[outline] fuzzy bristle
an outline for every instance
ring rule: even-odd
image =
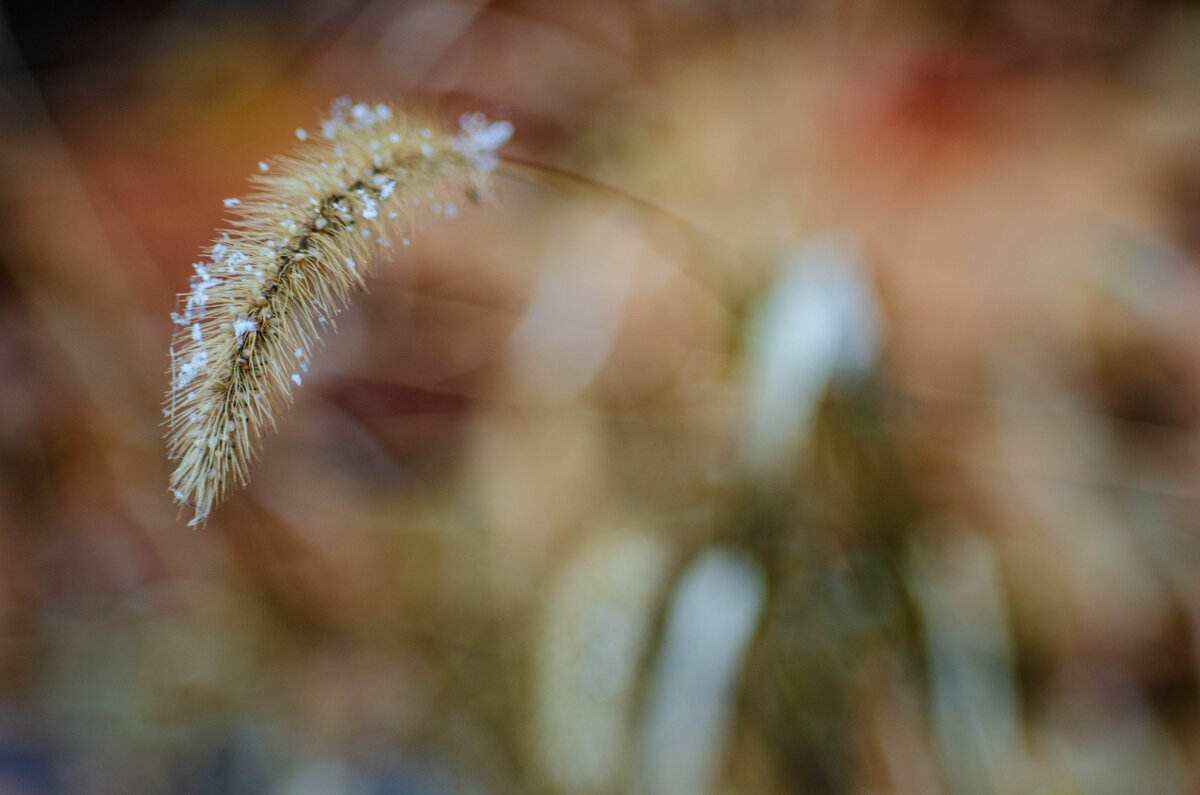
[[[170,484],[175,500],[194,509],[193,525],[204,522],[214,505],[247,482],[260,435],[302,382],[315,341],[367,276],[375,247],[389,247],[392,236],[406,237],[423,214],[458,215],[457,201],[479,199],[497,162],[495,150],[512,135],[510,122],[488,122],[480,113],[463,117],[458,135],[401,114],[384,105],[353,104],[345,99],[336,102],[319,135],[296,130],[302,146],[291,156],[258,163],[260,173],[250,178],[256,189],[248,197],[224,200],[235,219],[194,267],[190,293],[180,295],[180,309],[171,316],[178,327],[170,351],[171,384],[166,397],[169,452],[176,465]]]

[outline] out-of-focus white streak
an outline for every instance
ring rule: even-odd
[[[550,251],[530,307],[511,337],[510,348],[514,374],[523,393],[540,402],[563,402],[576,396],[589,385],[607,359],[621,323],[637,263],[647,257],[646,243],[615,213],[601,218],[571,242],[570,249]]]
[[[931,709],[935,736],[951,792],[969,793],[1028,791],[1011,788],[1028,776],[1028,757],[1021,729],[1007,606],[995,553],[985,541],[965,532],[948,537],[937,545],[915,545],[910,556],[910,575],[924,632],[929,670]]]
[[[860,377],[874,366],[880,342],[882,320],[873,292],[855,251],[833,238],[821,238],[799,247],[786,256],[778,279],[752,319],[748,343],[747,404],[745,455],[747,465],[757,476],[768,476],[784,467],[807,438],[816,409],[833,377]]]
[[[609,792],[620,786],[629,764],[633,683],[648,644],[653,605],[665,579],[667,555],[664,545],[652,536],[630,533],[616,536],[604,535],[591,539],[563,567],[550,591],[536,651],[534,670],[534,722],[537,759],[544,775],[559,793]]]
[[[701,795],[712,790],[719,769],[733,714],[733,703],[742,662],[759,621],[766,595],[765,575],[759,565],[741,554],[714,548],[702,554],[683,574],[671,598],[662,647],[653,673],[641,741],[640,791],[661,795]]]

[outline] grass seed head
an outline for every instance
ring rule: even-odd
[[[404,240],[423,215],[434,213],[450,218],[458,215],[457,201],[486,194],[488,179],[497,164],[496,149],[513,134],[510,122],[490,122],[479,113],[463,116],[457,135],[389,108],[338,100],[316,134],[297,129],[298,148],[292,155],[260,162],[249,196],[224,200],[233,220],[194,266],[190,285],[171,318],[177,327],[170,350],[170,384],[165,401],[169,454],[176,466],[169,485],[177,501],[195,510],[190,525],[203,524],[215,505],[247,482],[260,435],[302,382],[315,341],[369,274],[373,252],[396,236]]]

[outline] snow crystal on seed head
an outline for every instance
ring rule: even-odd
[[[344,96],[336,99],[332,102],[330,110],[330,118],[322,123],[322,134],[325,138],[332,139],[336,137],[341,128],[345,126],[347,114],[352,104],[349,97]]]
[[[233,326],[236,338],[240,341],[244,335],[258,328],[258,322],[252,319],[246,318],[240,318],[234,321]]]
[[[506,120],[490,122],[482,112],[460,116],[461,133],[454,139],[454,149],[469,158],[481,169],[487,171],[495,170],[499,160],[494,151],[510,139],[515,129],[512,123]]]
[[[179,390],[186,386],[207,366],[208,360],[208,354],[206,350],[202,349],[194,354],[191,359],[180,366],[173,385],[174,389]]]
[[[206,312],[206,306],[209,298],[207,290],[221,283],[220,279],[212,276],[202,262],[192,263],[196,274],[191,277],[191,291],[187,298],[183,314],[172,314],[172,320],[181,325],[185,325],[194,318],[204,316]]]

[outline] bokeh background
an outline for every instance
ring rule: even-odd
[[[375,795],[463,793],[1192,793],[1200,787],[1200,7],[1166,0],[752,0],[68,1],[0,3],[0,793]],[[168,494],[161,410],[174,298],[259,159],[283,152],[341,95],[431,110],[451,122],[468,109],[515,122],[509,154],[544,166],[502,165],[493,202],[427,228],[343,315],[244,489],[199,529],[186,528]]]

